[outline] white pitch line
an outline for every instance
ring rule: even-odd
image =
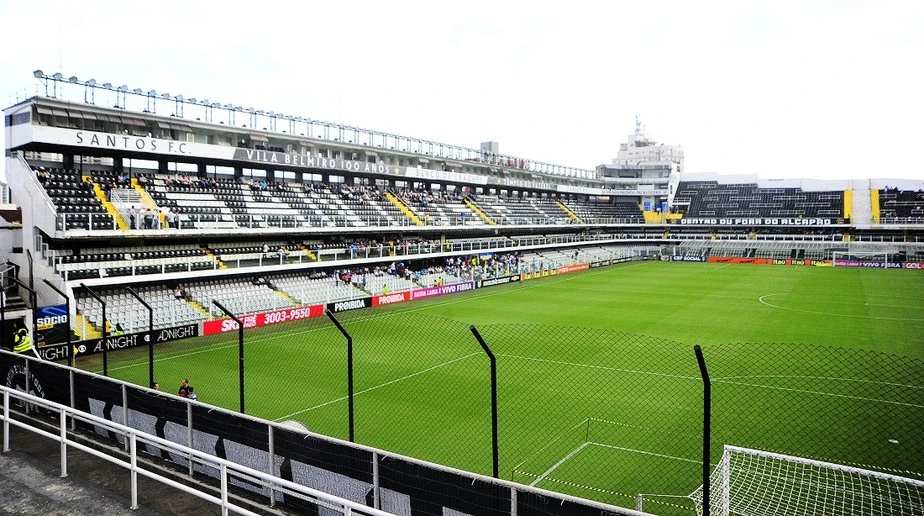
[[[400,382],[457,362],[476,356],[482,356],[482,353],[471,353],[471,354],[448,361],[408,375],[368,388],[354,393],[354,396],[362,394],[385,387],[392,384]],[[278,422],[300,414],[314,410],[329,405],[347,400],[349,396],[345,396],[283,416],[274,420]]]
[[[729,266],[730,265],[732,264],[728,263],[727,264],[720,266],[716,268],[712,269],[713,271],[721,269]]]
[[[924,389],[924,386],[921,386],[879,381],[851,378],[805,375],[740,375],[738,376],[716,377],[712,378],[713,381],[722,381],[740,379],[775,378],[796,379],[831,380],[858,383],[866,383],[891,386],[912,389]]]
[[[531,487],[534,486],[543,480],[556,469],[562,464],[578,453],[591,443],[585,442],[575,449],[570,452],[564,457],[557,462],[542,474],[537,477],[534,481],[529,484]]]
[[[639,370],[625,369],[589,364],[568,362],[506,354],[498,354],[498,356],[520,359],[530,361],[585,368],[645,375],[695,380],[701,380],[700,376],[692,376],[678,375]]]
[[[918,408],[924,408],[924,405],[887,400],[865,397],[809,390],[772,386],[760,384],[754,384],[742,382],[736,382],[722,381],[721,383],[769,389],[820,395],[850,399],[888,404]]]
[[[919,306],[894,305],[890,304],[865,303],[864,302],[864,306],[878,306],[883,307],[900,308],[904,309],[919,310],[923,308]]]
[[[903,321],[924,321],[924,319],[920,318],[887,317],[871,316],[855,314],[844,314],[829,312],[806,310],[781,306],[775,305],[766,301],[765,298],[783,295],[787,293],[764,294],[757,299],[760,303],[773,308],[784,310],[818,315],[867,319]]]
[[[641,454],[682,461],[700,464],[701,460],[696,460],[679,457],[651,452],[629,448],[621,447],[602,443],[590,442],[588,444],[624,451]]]
[[[555,470],[578,453],[588,446],[596,446],[639,454],[698,464],[702,463],[701,461],[663,454],[641,450],[594,442],[585,442],[569,453],[536,478],[529,485],[533,487],[546,478]]]

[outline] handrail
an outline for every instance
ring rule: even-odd
[[[0,385],[3,402],[3,413],[0,418],[3,422],[3,452],[9,451],[10,424],[56,441],[61,444],[61,457],[62,475],[66,475],[67,461],[67,447],[75,448],[131,471],[131,509],[138,509],[137,497],[138,493],[137,475],[142,475],[218,505],[225,514],[229,509],[239,513],[255,516],[259,514],[228,501],[228,478],[232,477],[261,482],[266,487],[297,496],[322,502],[326,508],[339,511],[346,515],[355,513],[372,516],[385,516],[392,514],[274,476],[197,450],[64,405]],[[137,462],[139,442],[177,453],[219,470],[220,488],[220,497],[214,496],[141,467]],[[67,431],[68,417],[102,427],[109,431],[123,435],[129,442],[129,462],[70,439]],[[16,399],[57,412],[60,416],[56,433],[48,432],[12,418],[10,412],[10,399]]]

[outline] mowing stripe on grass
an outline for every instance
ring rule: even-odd
[[[920,386],[912,385],[861,379],[837,377],[823,376],[799,375],[741,375],[739,376],[713,377],[712,381],[723,381],[735,379],[758,378],[793,378],[808,379],[831,380],[861,383],[867,383],[922,390],[924,386]]]
[[[639,370],[624,369],[590,364],[577,363],[545,359],[505,354],[497,354],[498,357],[506,357],[524,360],[583,368],[595,369],[644,375],[696,380],[700,380],[700,376],[692,376],[678,375]]]
[[[483,353],[471,353],[471,354],[460,357],[425,369],[372,387],[354,393],[354,396],[382,388],[420,375],[474,356],[483,356]],[[348,396],[344,396],[312,407],[300,410],[274,420],[276,422],[329,405],[347,400]]]
[[[880,403],[917,408],[924,408],[924,405],[886,400],[857,396],[809,390],[771,386],[760,384],[754,384],[742,382],[734,382],[722,381],[721,383],[736,385],[753,387],[802,393],[836,397],[864,401],[870,401]]]

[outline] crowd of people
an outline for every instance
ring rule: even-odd
[[[129,229],[157,229],[161,228],[180,229],[181,225],[181,215],[178,213],[167,208],[162,208],[158,210],[153,210],[147,207],[143,207],[139,208],[133,205],[128,209]]]

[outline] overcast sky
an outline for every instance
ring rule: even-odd
[[[1,2],[0,98],[5,106],[36,92],[35,68],[77,77],[313,118],[471,147],[488,140],[499,141],[502,153],[588,169],[612,159],[640,116],[655,140],[684,146],[688,172],[753,173],[765,177],[851,178],[880,177],[924,179],[919,153],[924,135],[924,1],[716,1],[424,2],[252,2],[162,2],[91,1]]]

